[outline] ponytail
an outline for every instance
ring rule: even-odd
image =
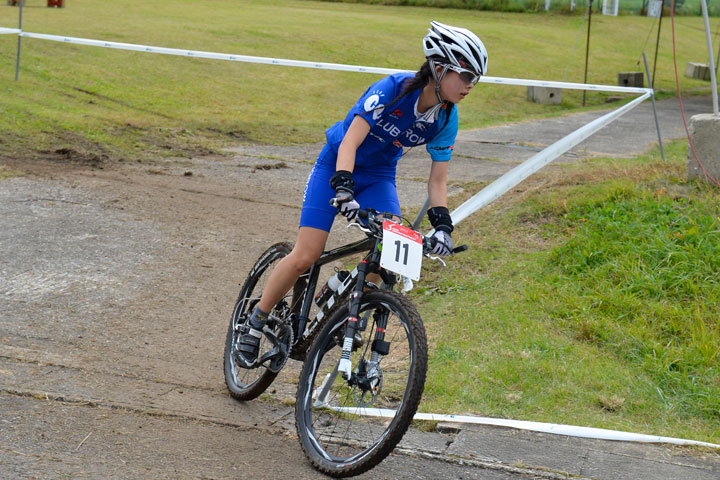
[[[432,78],[432,71],[429,62],[426,60],[417,72],[414,77],[406,81],[402,93],[396,100],[398,100],[402,97],[416,90],[424,88]]]
[[[428,84],[433,77],[430,63],[427,59],[421,66],[413,78],[406,80],[401,93],[394,99],[386,105],[379,106],[375,108],[386,108],[402,99],[405,96],[428,85]],[[441,130],[444,129],[448,122],[455,104],[451,102],[446,102],[446,106],[445,110],[446,116],[445,122]]]

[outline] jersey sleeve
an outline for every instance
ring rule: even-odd
[[[450,161],[453,149],[459,126],[459,118],[457,113],[458,107],[454,106],[447,123],[435,137],[427,143],[426,148],[433,161]],[[445,123],[445,115],[440,115],[437,121]]]

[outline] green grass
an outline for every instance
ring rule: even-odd
[[[599,427],[702,440],[720,444],[720,325],[717,314],[720,303],[720,197],[705,185],[683,182],[686,158],[683,141],[668,146],[668,163],[660,161],[657,152],[631,160],[608,159],[559,168],[560,172],[540,174],[523,189],[485,212],[469,218],[456,228],[455,240],[472,245],[470,252],[454,257],[446,270],[430,267],[414,296],[425,321],[431,350],[430,372],[421,410],[475,414]]]
[[[86,161],[147,160],[164,156],[184,157],[212,153],[233,142],[252,141],[283,144],[322,141],[324,129],[342,117],[368,85],[381,77],[377,75],[261,65],[139,53],[24,38],[20,82],[13,82],[17,36],[0,35],[0,155],[16,157],[51,154],[59,150]],[[415,70],[423,60],[420,41],[432,19],[469,27],[482,37],[490,53],[489,74],[494,76],[582,82],[585,44],[582,36],[574,55],[572,50],[582,26],[582,17],[550,14],[524,14],[301,1],[160,0],[103,2],[75,0],[64,9],[41,8],[41,0],[30,0],[24,15],[25,31],[188,49]],[[640,52],[655,21],[642,17],[599,17],[594,19],[588,82],[615,85],[618,71],[641,71]],[[461,105],[463,129],[567,113],[581,109],[582,93],[565,90],[562,105],[540,105],[526,101],[525,88],[482,84]],[[682,73],[687,61],[706,61],[701,18],[677,18],[679,67]],[[670,28],[664,28],[658,60],[656,83],[662,91],[675,91]],[[17,26],[17,8],[0,5],[0,26]],[[708,93],[708,82],[681,77],[681,89]],[[606,93],[589,93],[589,108],[605,107]],[[646,46],[651,61],[655,46]]]

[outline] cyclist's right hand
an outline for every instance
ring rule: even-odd
[[[336,192],[336,197],[333,202],[339,212],[349,220],[353,220],[358,216],[359,204],[354,198],[354,183],[352,173],[346,170],[337,170],[330,180],[330,185]]]
[[[453,242],[450,234],[443,230],[436,230],[431,238],[434,240],[434,244],[431,249],[431,253],[441,256],[447,256],[453,254]]]
[[[346,217],[348,220],[352,220],[357,217],[360,206],[358,202],[354,198],[353,192],[342,189],[338,189],[336,192],[335,205],[339,213]]]

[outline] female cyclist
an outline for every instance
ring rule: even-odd
[[[309,176],[305,190],[298,237],[292,252],[280,261],[270,277],[259,302],[250,318],[251,329],[240,337],[236,355],[240,364],[248,368],[255,366],[263,327],[273,306],[283,298],[296,281],[322,254],[335,216],[339,213],[351,220],[356,217],[360,206],[400,216],[400,209],[395,182],[397,162],[403,154],[403,149],[425,144],[432,161],[428,184],[430,207],[428,217],[435,230],[436,245],[432,253],[449,256],[453,246],[451,235],[453,227],[447,204],[447,170],[458,128],[458,115],[455,106],[468,94],[487,69],[487,52],[481,40],[467,29],[449,26],[433,21],[423,42],[426,61],[416,74],[400,73],[391,75],[372,85],[360,98],[344,119],[328,129],[326,133],[327,142]],[[337,208],[330,205],[331,198],[337,198]]]

